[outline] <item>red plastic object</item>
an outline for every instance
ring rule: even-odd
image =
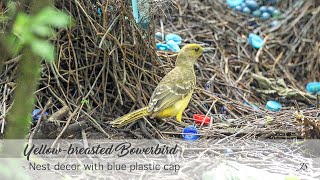
[[[208,125],[210,122],[210,117],[207,116],[205,119],[205,115],[199,114],[194,114],[193,117],[194,121],[198,123],[198,124],[202,124],[203,122],[204,125]]]

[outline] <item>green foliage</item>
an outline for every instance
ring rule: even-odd
[[[21,48],[27,45],[31,47],[33,53],[50,62],[54,61],[54,56],[55,48],[47,39],[54,35],[54,28],[62,28],[72,24],[71,18],[67,14],[63,13],[52,7],[46,7],[37,14],[33,16],[29,16],[29,15],[23,12],[19,12],[13,25],[13,34],[16,36],[8,36],[8,43],[14,51],[12,53],[17,54],[15,53],[20,52]]]

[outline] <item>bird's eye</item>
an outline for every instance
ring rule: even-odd
[[[199,48],[197,48],[193,49],[197,52],[199,51]]]

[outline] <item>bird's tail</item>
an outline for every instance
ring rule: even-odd
[[[135,121],[136,120],[145,116],[149,115],[150,113],[147,111],[148,107],[143,107],[145,108],[142,108],[127,114],[114,120],[115,121],[111,121],[112,127],[116,127],[119,128],[124,126],[131,122]]]

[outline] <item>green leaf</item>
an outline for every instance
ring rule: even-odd
[[[29,16],[24,13],[18,13],[18,14],[14,23],[13,28],[13,32],[20,35],[24,34],[25,32],[29,27]]]
[[[50,25],[54,27],[59,28],[65,27],[71,23],[71,19],[70,16],[65,13],[61,12],[56,9],[52,7],[48,7],[46,8],[45,8],[36,15],[33,19],[34,23],[38,25]]]
[[[8,34],[5,38],[5,41],[7,45],[10,48],[8,48],[12,54],[14,56],[18,55],[22,48],[22,41],[16,36],[12,34]]]
[[[49,62],[53,62],[54,60],[54,55],[55,49],[53,45],[47,41],[43,40],[35,39],[35,40],[31,42],[32,51],[36,54],[43,58]]]
[[[42,37],[50,37],[54,35],[54,33],[53,29],[45,25],[38,25],[36,26],[32,25],[31,30],[31,31],[37,35],[41,36]]]

